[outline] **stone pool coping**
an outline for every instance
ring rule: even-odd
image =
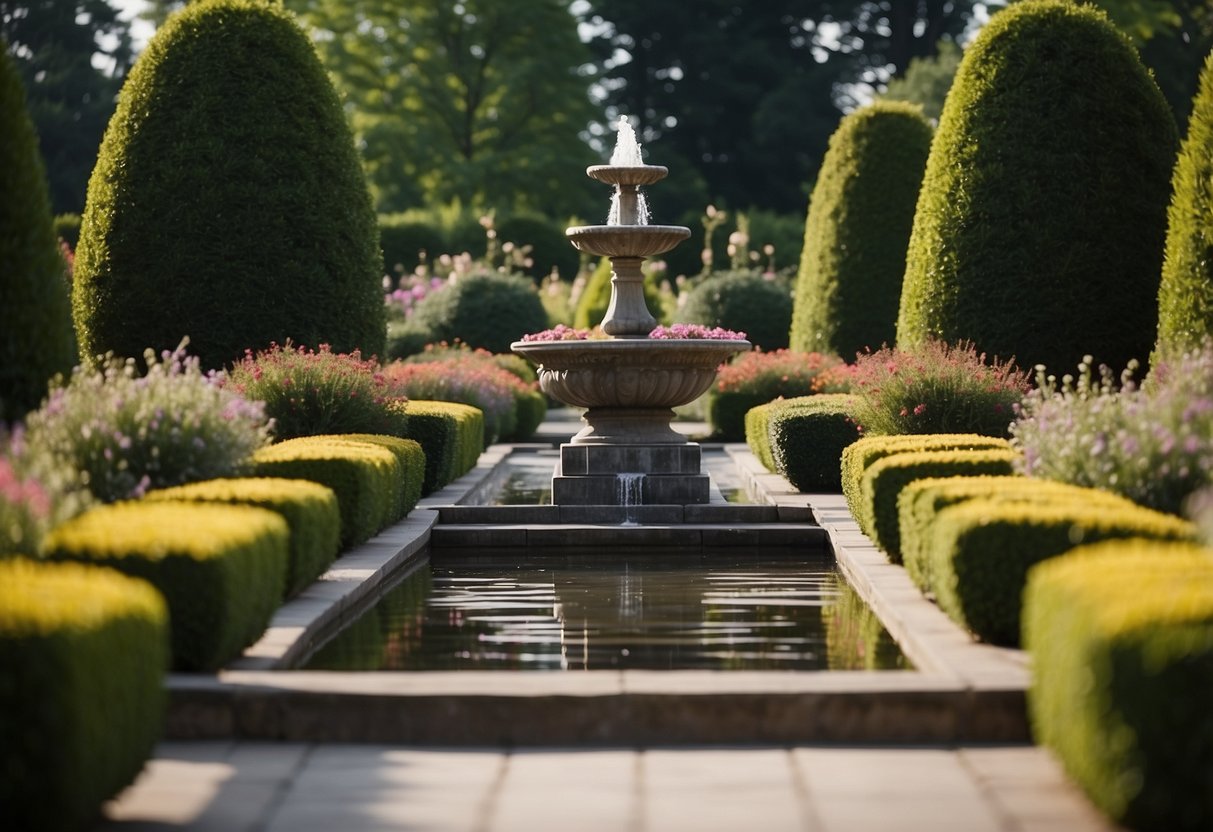
[[[590,744],[612,745],[774,742],[1016,742],[1029,740],[1025,693],[1030,673],[1024,652],[978,644],[940,612],[856,527],[840,495],[800,495],[782,478],[767,472],[744,445],[715,446],[717,466],[725,453],[754,497],[798,517],[808,509],[820,524],[842,570],[893,635],[917,669],[911,671],[829,672],[596,671],[563,673],[488,671],[367,673],[283,670],[313,650],[317,635],[358,614],[382,582],[397,575],[427,546],[441,508],[474,498],[511,453],[536,446],[496,445],[484,452],[474,470],[419,503],[406,519],[341,557],[317,582],[278,610],[264,636],[241,657],[216,675],[170,674],[166,736],[176,739],[252,738],[309,741],[366,741],[468,746]]]

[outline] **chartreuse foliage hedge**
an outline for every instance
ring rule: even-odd
[[[189,5],[161,26],[130,73],[102,143],[90,184],[75,265],[74,315],[82,353],[91,356],[111,350],[122,356],[140,356],[145,348],[173,349],[185,335],[206,368],[217,368],[272,343],[329,344],[334,353],[384,354],[385,325],[379,231],[361,165],[340,101],[307,35],[281,5],[257,0],[220,0]]]
[[[410,400],[408,407],[408,435],[420,443],[427,459],[422,494],[430,494],[473,468],[484,446],[484,414],[478,408],[458,403],[421,400]]]
[[[909,483],[898,496],[899,531],[901,556],[908,574],[922,590],[933,591],[931,565],[935,524],[940,512],[951,506],[973,499],[1034,504],[1050,504],[1060,500],[1067,501],[1085,500],[1091,504],[1106,506],[1110,512],[1135,505],[1132,501],[1110,492],[1039,478],[1015,475],[1005,476],[950,477],[922,479]]]
[[[27,112],[21,78],[6,48],[0,48],[0,230],[0,345],[0,422],[16,421],[38,406],[47,392],[48,381],[58,373],[70,371],[75,355],[67,284],[53,226],[46,177],[35,130]]]
[[[786,478],[801,492],[836,493],[841,489],[841,457],[844,449],[859,439],[859,432],[852,415],[855,398],[846,394],[820,394],[813,396],[791,399],[772,411],[768,427],[769,441],[776,470]]]
[[[1075,367],[1086,353],[1115,368],[1149,355],[1157,322],[1158,286],[1177,133],[1168,105],[1126,36],[1090,5],[1054,0],[1014,3],[990,20],[965,53],[943,110],[926,168],[911,235],[897,328],[897,346],[910,349],[932,338],[951,343],[971,339],[980,351],[1030,367],[1041,362],[1059,374]]]
[[[373,434],[343,434],[330,437],[334,439],[368,443],[385,448],[393,453],[401,469],[397,498],[391,514],[384,525],[400,520],[413,509],[420,498],[425,475],[426,465],[425,455],[421,445],[417,441],[393,436]]]
[[[285,577],[285,597],[291,597],[307,586],[334,561],[339,551],[340,517],[336,495],[327,487],[301,479],[267,478],[245,478],[215,479],[149,492],[144,500],[252,505],[276,512],[286,521],[290,531],[289,552]]]
[[[43,554],[52,560],[73,560],[112,567],[153,584],[167,600],[171,625],[172,665],[180,671],[215,670],[260,636],[282,599],[289,551],[289,532],[286,522],[275,512],[250,506],[136,501],[106,505],[89,511],[53,529],[43,542]]]
[[[865,470],[860,485],[860,507],[866,532],[894,563],[901,563],[901,550],[899,528],[898,499],[902,489],[915,480],[931,477],[998,475],[1011,475],[1019,452],[1004,448],[976,450],[935,450],[893,454],[879,459]]]
[[[754,455],[767,470],[772,472],[776,471],[768,430],[772,412],[775,408],[783,405],[785,400],[777,400],[750,408],[744,415],[745,437],[746,444]]]
[[[0,563],[0,714],[0,808],[7,830],[57,830],[83,828],[96,817],[102,802],[132,782],[148,758],[161,730],[165,702],[163,677],[168,664],[168,620],[163,598],[148,584],[108,570],[77,564],[45,564],[21,558]]]
[[[1208,185],[1213,178],[1213,53],[1206,60],[1188,126],[1188,132],[1173,173],[1164,262],[1158,299],[1159,311],[1157,348],[1164,355],[1179,355],[1185,351],[1200,348],[1204,339],[1213,336],[1213,189]]]
[[[1035,738],[1057,754],[1067,771],[1105,813],[1127,828],[1189,831],[1213,829],[1213,726],[1208,699],[1213,687],[1213,551],[1191,545],[1128,540],[1081,547],[1031,569],[1024,599],[1024,642],[1033,660],[1033,678],[1028,700]]]
[[[842,490],[852,515],[864,533],[869,534],[861,508],[860,484],[867,468],[880,459],[896,453],[942,450],[1010,449],[1010,443],[1005,439],[972,434],[917,434],[913,435],[889,435],[865,436],[843,449],[840,465]]]
[[[1029,569],[1037,563],[1062,554],[1078,544],[1128,538],[1181,541],[1195,539],[1196,526],[1177,517],[1140,506],[1114,507],[1089,502],[1084,496],[1069,500],[1059,499],[1048,504],[973,499],[940,512],[933,537],[931,573],[937,604],[951,617],[986,642],[1013,645],[1019,644],[1021,601]]]
[[[878,101],[845,116],[832,136],[810,199],[799,271],[796,281],[789,347],[794,350],[852,356],[866,348],[876,349],[894,341],[908,241],[934,130],[918,106],[902,102]]]

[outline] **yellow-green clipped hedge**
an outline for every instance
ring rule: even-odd
[[[425,454],[420,444],[416,440],[377,434],[342,434],[329,437],[333,439],[366,443],[384,448],[392,452],[401,468],[401,474],[398,484],[398,488],[394,490],[395,501],[385,525],[398,521],[413,509],[420,497],[425,474]]]
[[[152,583],[167,600],[170,617],[173,667],[185,671],[217,669],[262,634],[282,599],[290,537],[286,522],[275,512],[251,506],[137,501],[97,507],[55,528],[43,541],[43,555],[53,560],[74,560],[112,567]]]
[[[859,439],[859,428],[851,417],[855,397],[845,394],[820,394],[812,396],[790,399],[770,413],[768,428],[769,442],[776,470],[801,492],[836,493],[841,489],[841,457],[844,450]]]
[[[1130,540],[1081,547],[1032,569],[1024,596],[1024,642],[1032,657],[1033,675],[1028,704],[1036,739],[1056,752],[1069,774],[1105,813],[1131,829],[1213,830],[1213,551],[1191,545]]]
[[[391,451],[368,443],[312,437],[300,437],[261,449],[253,455],[253,472],[259,476],[292,478],[310,480],[330,488],[336,495],[341,518],[341,547],[347,548],[366,541],[388,522],[396,507],[402,480],[399,461]]]
[[[744,430],[746,443],[750,450],[759,461],[768,471],[775,472],[776,469],[771,447],[770,437],[768,432],[770,419],[773,409],[783,404],[785,400],[777,400],[753,407],[746,411],[744,418]]]
[[[252,505],[271,510],[282,516],[290,530],[290,547],[285,579],[285,598],[295,595],[326,570],[338,554],[340,542],[340,515],[336,496],[330,488],[308,480],[260,477],[209,480],[150,492],[143,499],[153,501],[174,501]]]
[[[1195,539],[1196,526],[1177,517],[1135,505],[1113,507],[1092,503],[1082,497],[1071,500],[1058,499],[1050,504],[1010,503],[976,498],[940,511],[934,532],[931,571],[936,599],[941,609],[984,641],[1016,646],[1020,639],[1021,602],[1029,568],[1042,561],[1061,555],[1078,544],[1128,538],[1181,541]]]
[[[426,469],[422,493],[428,494],[441,488],[474,467],[484,446],[484,414],[478,408],[458,403],[421,400],[410,400],[408,407],[408,436],[421,444],[426,456]]]
[[[1018,452],[1005,448],[979,450],[938,450],[897,453],[878,459],[866,469],[861,481],[860,524],[893,563],[901,563],[898,505],[898,499],[902,489],[915,480],[956,476],[1011,475]]]
[[[841,487],[851,512],[865,533],[860,516],[860,486],[864,472],[874,462],[886,456],[896,453],[935,450],[968,450],[1009,448],[1011,444],[1005,439],[972,434],[904,434],[868,436],[863,437],[844,449],[841,458]]]
[[[903,488],[898,498],[899,535],[902,561],[910,577],[923,590],[932,591],[931,564],[932,538],[938,514],[947,507],[977,498],[1007,502],[1050,503],[1060,500],[1084,500],[1113,508],[1134,505],[1130,500],[1112,493],[1051,480],[1014,475],[931,478],[916,480]]]
[[[94,819],[103,802],[133,781],[151,752],[161,730],[165,700],[162,680],[168,664],[168,624],[164,601],[150,585],[109,570],[78,564],[46,564],[20,558],[0,563],[0,823],[7,830],[57,830],[81,828]]]

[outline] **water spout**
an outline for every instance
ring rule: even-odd
[[[619,121],[616,144],[610,159],[610,164],[616,166],[624,166],[633,167],[643,165],[641,150],[634,129],[628,120],[628,116],[621,116]]]
[[[642,505],[643,497],[643,484],[645,473],[617,473],[617,494],[618,502],[624,509],[624,519],[621,525],[628,526],[639,525],[628,509],[634,506]]]
[[[649,225],[649,211],[645,195],[634,185],[615,185],[607,220],[607,226],[634,225]],[[629,122],[627,116],[621,116],[619,123],[616,144],[610,160],[610,165],[624,167],[636,167],[644,165],[640,146],[633,127]]]

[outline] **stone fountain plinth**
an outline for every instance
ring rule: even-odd
[[[587,409],[583,416],[587,426],[561,447],[560,460],[553,479],[552,500],[557,505],[695,504],[709,502],[709,477],[701,472],[700,447],[670,427],[675,408],[692,402],[711,388],[718,367],[731,355],[751,348],[749,341],[705,339],[649,339],[656,322],[644,301],[642,265],[645,258],[667,252],[691,234],[686,227],[649,225],[640,186],[652,184],[667,176],[666,167],[642,164],[632,128],[623,119],[613,164],[588,167],[586,175],[616,187],[608,225],[569,227],[566,234],[577,249],[612,260],[611,300],[601,325],[608,338],[565,341],[518,341],[510,349],[536,363],[543,392],[565,403]]]

